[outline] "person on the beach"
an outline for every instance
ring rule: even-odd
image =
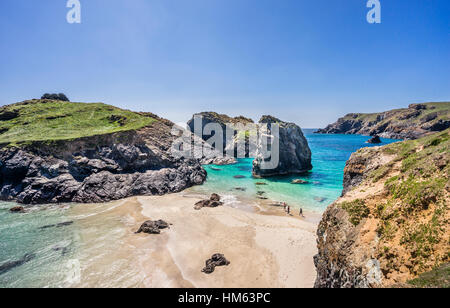
[[[304,217],[303,213],[303,209],[301,207],[300,210],[299,215],[302,217]]]
[[[287,213],[290,214],[290,206],[287,206]]]

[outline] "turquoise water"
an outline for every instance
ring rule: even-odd
[[[13,287],[120,286],[126,287],[139,285],[139,268],[130,267],[130,256],[123,256],[115,254],[124,243],[123,238],[131,232],[127,228],[129,217],[116,209],[117,203],[110,203],[91,205],[57,205],[33,207],[27,213],[15,214],[9,212],[14,203],[0,202],[0,288]],[[208,194],[216,192],[225,197],[255,200],[259,192],[270,200],[287,202],[293,207],[301,207],[312,211],[321,212],[341,194],[345,163],[353,152],[362,147],[369,146],[366,142],[369,137],[350,135],[315,135],[312,130],[304,130],[313,154],[313,171],[306,175],[274,178],[261,180],[251,178],[252,159],[241,159],[238,164],[227,166],[206,166],[208,178],[204,185],[193,187],[189,192]],[[26,262],[2,272],[1,268],[5,263],[23,260],[26,255]],[[290,184],[293,179],[305,179],[309,184],[296,185]],[[82,281],[76,281],[77,265],[84,274]],[[268,185],[258,186],[256,182],[264,182]],[[384,144],[396,141],[383,139]],[[235,179],[235,175],[242,175],[243,179]],[[56,226],[67,222],[74,222],[66,225]],[[134,227],[136,221],[129,224]]]
[[[301,176],[296,175],[284,177],[279,177],[261,180],[252,178],[251,174],[253,158],[240,159],[237,164],[226,166],[204,166],[208,173],[208,178],[205,184],[194,188],[196,192],[208,194],[214,192],[225,194],[239,198],[256,198],[259,191],[265,197],[273,201],[286,202],[294,208],[302,208],[312,211],[321,212],[341,195],[343,187],[343,172],[346,162],[350,157],[352,153],[363,147],[374,146],[366,143],[369,137],[357,135],[331,135],[313,134],[314,130],[310,129],[304,131],[312,152],[312,158],[313,170],[308,174]],[[295,179],[307,180],[309,184],[290,184]],[[382,146],[399,140],[382,139]],[[255,184],[261,182],[268,184],[263,186]],[[233,178],[237,175],[245,177],[240,179]]]

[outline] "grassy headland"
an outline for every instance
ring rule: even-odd
[[[156,120],[156,116],[137,113],[101,103],[76,103],[64,101],[50,100],[30,100],[2,107],[0,110],[0,144],[6,144],[13,145],[36,141],[45,141],[68,140],[91,136],[107,134],[138,129],[151,124]]]

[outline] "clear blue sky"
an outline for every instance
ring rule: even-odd
[[[134,110],[151,111],[175,121],[187,121],[193,112],[212,110],[233,115],[242,114],[256,119],[263,114],[271,114],[307,127],[321,127],[349,112],[371,112],[406,106],[413,102],[450,100],[450,0],[382,0],[382,24],[376,25],[366,23],[367,0],[82,0],[82,23],[78,25],[66,23],[66,0],[0,0],[0,104],[7,104],[41,96],[45,92],[64,92],[74,101],[95,102],[99,101]]]

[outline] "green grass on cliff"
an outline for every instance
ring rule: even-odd
[[[70,140],[85,137],[138,129],[148,125],[155,121],[155,118],[148,116],[125,110],[101,103],[78,103],[50,100],[32,100],[6,106],[0,108],[0,144],[8,144],[12,145],[38,141]]]
[[[428,272],[421,275],[417,278],[408,282],[412,286],[420,288],[450,288],[450,264],[447,263]]]
[[[425,103],[420,105],[426,105],[427,109],[425,110],[421,110],[420,116],[408,118],[402,118],[407,114],[414,111],[412,109],[406,108],[392,110],[388,112],[375,113],[371,113],[363,114],[364,113],[346,115],[343,119],[346,120],[360,120],[364,122],[369,122],[376,121],[379,115],[388,114],[393,116],[386,116],[384,120],[380,121],[379,124],[382,124],[391,121],[395,119],[396,122],[412,124],[420,124],[426,117],[436,113],[436,118],[434,121],[441,119],[446,120],[450,120],[450,102],[434,102],[430,103]]]
[[[402,234],[400,244],[408,249],[411,254],[410,261],[422,268],[429,263],[430,257],[434,256],[435,260],[448,261],[449,255],[436,255],[435,251],[438,244],[446,241],[445,236],[448,225],[448,210],[449,203],[447,191],[450,185],[449,175],[450,171],[450,128],[448,130],[419,139],[388,145],[382,149],[384,153],[397,156],[396,161],[401,163],[400,174],[390,178],[384,183],[388,194],[388,203],[376,214],[381,220],[379,231],[381,235],[393,234],[393,228],[401,230]],[[424,212],[428,211],[432,205],[432,210],[429,221],[421,221]],[[413,222],[405,224],[406,221]]]

